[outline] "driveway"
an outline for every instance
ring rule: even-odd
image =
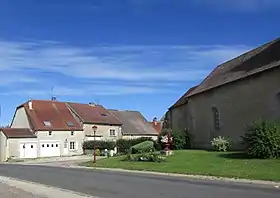
[[[20,164],[25,165],[23,164],[34,165],[51,166],[66,167],[73,166],[77,165],[82,162],[85,162],[93,160],[93,156],[87,155],[81,155],[83,156],[79,156],[61,157],[41,158],[33,159],[27,159],[23,161],[17,161],[5,162],[5,164]],[[97,156],[97,160],[104,158],[105,157],[99,156]]]
[[[0,164],[0,175],[21,179],[69,190],[86,194],[103,198],[141,198],[145,197],[162,198],[215,198],[219,197],[236,198],[279,198],[280,190],[269,186],[261,186],[245,184],[229,183],[217,181],[211,181],[177,178],[164,176],[148,175],[130,173],[106,171],[86,169],[79,169],[45,166],[41,166],[10,164]]]

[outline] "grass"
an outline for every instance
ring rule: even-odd
[[[192,150],[184,150],[180,151],[175,151],[174,155],[167,158],[166,162],[161,163],[147,162],[128,162],[122,161],[122,157],[114,157],[97,161],[96,167],[119,168],[133,170],[141,170],[161,172],[171,173],[192,174],[238,178],[262,180],[280,181],[280,159],[271,160],[261,159],[253,159],[246,156],[245,154],[233,152],[228,152],[224,153]],[[84,166],[92,166],[92,161],[80,164]]]

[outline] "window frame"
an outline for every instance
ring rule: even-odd
[[[53,132],[52,134],[52,131],[48,131],[48,136],[52,136]]]
[[[69,144],[69,150],[76,150],[76,142],[72,141],[70,141]],[[73,146],[73,147],[72,148],[72,146]]]
[[[109,133],[110,137],[116,137],[116,129],[109,129]],[[112,136],[111,131],[114,131],[114,134]]]
[[[220,121],[220,113],[217,107],[212,107],[213,122],[214,128],[216,130],[220,130],[221,126]]]

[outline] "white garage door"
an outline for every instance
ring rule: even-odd
[[[40,157],[45,157],[60,156],[60,146],[59,142],[41,142],[40,145]]]
[[[37,143],[20,143],[20,158],[37,158]]]

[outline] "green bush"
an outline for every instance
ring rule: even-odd
[[[242,137],[245,144],[246,144],[247,148],[247,153],[252,156],[254,157],[261,158],[276,158],[280,156],[280,124],[275,122],[266,121],[262,120],[264,121],[259,121],[255,122],[250,126],[249,126],[247,131],[244,137]]]
[[[135,155],[131,154],[127,154],[123,159],[123,161],[142,162],[159,162],[157,163],[163,162],[167,159],[159,154],[160,153],[149,152],[149,153],[133,154]]]
[[[144,141],[146,142],[142,142],[131,147],[131,152],[132,154],[141,153],[145,153],[154,151],[154,142],[152,141]]]
[[[95,150],[96,156],[100,156],[101,154],[100,150],[98,149]]]
[[[186,146],[186,137],[182,134],[179,133],[175,131],[171,131],[172,142],[171,143],[171,149],[174,150],[180,150],[185,148]],[[161,135],[160,139],[162,139],[162,137],[167,135],[168,133],[167,129],[166,131],[163,131]],[[165,143],[162,143],[162,147],[164,150],[165,146]]]
[[[144,137],[140,137],[142,138],[132,139],[121,139],[117,140],[116,144],[118,151],[118,152],[123,153],[128,153],[129,149],[133,146],[142,142],[147,141],[152,141],[152,139],[150,138]]]
[[[95,146],[96,144],[95,148],[101,150],[106,150],[104,149],[113,150],[116,146],[116,142],[112,141],[107,141],[97,140],[99,141],[95,141]],[[87,149],[92,150],[94,149],[94,141],[85,141],[83,144],[83,149]]]
[[[225,138],[221,136],[213,138],[213,140],[211,142],[212,146],[215,151],[224,152],[228,151],[228,150],[230,146],[230,141]]]

